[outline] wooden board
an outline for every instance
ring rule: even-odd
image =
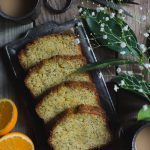
[[[30,135],[31,131],[28,130],[30,125],[29,121],[28,123],[28,118],[27,118],[29,114],[26,113],[26,111],[22,105],[21,101],[25,100],[19,92],[18,94],[18,90],[16,90],[17,88],[15,84],[14,78],[12,77],[10,72],[8,72],[8,69],[4,63],[4,59],[2,46],[7,43],[17,38],[23,33],[32,27],[33,27],[33,25],[32,23],[27,25],[20,25],[13,23],[2,21],[0,21],[0,59],[0,98],[8,98],[14,100],[17,105],[19,113],[19,116],[17,124],[14,130],[15,131],[19,131]]]
[[[2,51],[0,51],[0,97],[4,97],[13,99],[16,103],[19,109],[19,119],[16,127],[13,131],[18,131],[28,134],[32,131],[28,131],[27,126],[30,125],[28,121],[27,123],[28,117],[27,119],[28,115],[27,113],[22,113],[23,111],[26,112],[26,110],[21,111],[23,108],[20,102],[20,101],[25,100],[21,94],[18,91],[15,86],[15,82],[12,78],[2,59],[3,58]],[[80,0],[73,0],[73,2],[71,7],[67,12],[58,15],[50,13],[45,9],[43,5],[42,5],[41,9],[41,13],[39,17],[35,20],[34,25],[37,25],[42,24],[48,21],[56,21],[61,23],[71,19],[75,18],[76,15],[78,15],[78,10],[77,8],[78,4],[82,4]],[[33,23],[26,25],[20,25],[12,23],[10,23],[0,20],[0,47],[1,47],[6,43],[19,37],[19,35],[26,31],[28,29],[32,27],[33,27]],[[142,23],[144,24],[139,24],[139,23],[128,17],[126,20],[132,27],[138,37],[139,41],[142,43],[145,41],[142,34],[146,29],[145,25],[147,28],[150,24],[149,18],[146,22]],[[148,0],[137,0],[137,2],[139,2],[143,8],[143,10],[140,10],[139,6],[134,6],[134,5],[125,7],[129,10],[129,11],[137,17],[147,14],[148,11],[149,13],[150,5],[150,1]],[[98,59],[105,59],[109,58],[116,57],[115,53],[109,51],[102,48],[96,50],[95,51],[97,55]],[[110,70],[103,72],[107,81],[111,79],[111,77],[115,75],[116,73],[115,68],[110,69]],[[61,8],[66,0],[50,0],[51,4],[55,7],[57,8]],[[126,70],[126,69],[130,70],[132,69],[139,73],[139,69],[137,69],[137,66],[133,66],[127,67],[125,66],[121,69]],[[122,57],[123,56],[119,56],[121,59]],[[127,58],[129,57],[124,57],[122,58]]]

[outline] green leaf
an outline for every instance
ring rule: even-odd
[[[131,4],[139,4],[133,1],[135,0],[113,0],[114,3],[119,3],[120,4],[124,3]]]
[[[116,83],[117,85],[118,83],[118,86],[124,89],[131,91],[135,93],[143,96],[148,100],[150,101],[150,83],[144,80],[142,76],[139,76],[132,74],[133,75],[129,74],[131,75],[127,74],[121,74],[123,75],[119,75],[113,78],[112,81]]]
[[[129,60],[119,59],[108,59],[110,60],[98,61],[98,62],[85,65],[76,71],[79,72],[83,72],[90,71],[98,69],[102,69],[110,67],[116,65],[130,64],[134,64],[137,63]]]
[[[142,120],[150,121],[150,106],[145,106],[148,108],[144,109],[144,107],[139,111],[137,116],[137,120],[141,121]]]
[[[116,52],[129,54],[137,58],[138,59],[142,58],[142,54],[140,50],[139,49],[138,42],[136,36],[131,28],[121,19],[117,17],[115,17],[111,18],[109,14],[105,11],[103,11],[97,12],[96,10],[85,8],[82,7],[81,17],[83,18],[85,26],[86,26],[88,30],[92,33],[93,39],[90,39],[95,41],[100,45],[107,47],[112,50]]]

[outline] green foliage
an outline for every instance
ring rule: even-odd
[[[139,4],[137,3],[133,0],[109,0],[115,3],[119,3],[120,4],[124,3],[131,4]]]
[[[78,70],[78,72],[82,73],[83,72],[90,71],[98,69],[102,69],[111,67],[112,66],[117,65],[115,66],[126,64],[133,64],[137,63],[129,60],[119,59],[110,59],[108,60],[100,61],[98,62],[85,65]]]
[[[133,75],[129,74],[131,75],[127,74],[122,74],[124,75],[119,75],[113,78],[112,81],[118,84],[118,86],[124,89],[134,92],[143,96],[148,100],[150,101],[150,83],[146,81],[140,76],[135,75],[131,74]]]
[[[122,53],[129,54],[135,57],[139,60],[141,60],[143,56],[142,52],[139,49],[138,42],[134,32],[132,30],[123,20],[115,16],[110,16],[115,14],[110,14],[110,15],[105,11],[98,11],[91,9],[86,8],[82,8],[81,16],[83,19],[85,23],[85,24],[92,34],[93,38],[93,40],[98,44],[107,47],[112,50],[117,52]]]
[[[150,121],[150,106],[146,106],[145,105],[146,109],[144,107],[139,111],[137,116],[137,120],[141,121],[142,120]]]

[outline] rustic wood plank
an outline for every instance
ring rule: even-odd
[[[3,60],[5,59],[3,53],[2,54],[3,49],[1,47],[0,52],[0,98],[9,98],[13,100],[17,104],[19,117],[18,120],[17,124],[14,130],[12,131],[19,131],[25,133],[29,133],[28,129],[29,123],[27,126],[27,121],[28,119],[26,115],[28,115],[23,113],[26,111],[23,106],[22,106],[20,102],[24,100],[25,100],[18,91],[14,80],[13,79],[13,78],[8,70],[7,66],[5,65]],[[10,23],[3,21],[4,22],[0,22],[0,47],[4,46],[4,44],[16,39],[20,34],[24,32],[28,29],[32,27],[33,27],[33,25],[32,23],[27,25],[21,25],[13,23]]]
[[[73,0],[71,7],[64,13],[60,14],[55,14],[51,13],[47,10],[45,9],[44,5],[42,5],[41,10],[41,14],[37,20],[36,21],[36,25],[40,24],[44,24],[42,23],[49,21],[53,21],[51,20],[58,22],[58,23],[62,23],[71,19],[75,18],[75,17],[78,13],[77,5],[78,6],[80,2],[80,0]],[[52,7],[53,6],[55,7],[53,8],[59,9],[63,7],[66,1],[67,0],[49,0],[49,1]]]
[[[130,17],[126,17],[126,20],[130,27],[132,28],[136,35],[138,39],[139,43],[144,44],[146,44],[146,39],[143,34],[145,33],[148,28],[149,26],[150,28],[150,22],[149,17],[148,15],[150,11],[149,12],[150,8],[150,1],[148,0],[138,0],[135,2],[137,2],[141,5],[139,6],[135,5],[127,6],[124,8],[127,10],[132,14],[133,14],[133,15],[135,19],[134,19]],[[142,71],[141,71],[137,65],[123,65],[125,66],[121,66],[121,67],[123,71],[128,70],[132,70],[136,73],[140,74],[143,73],[145,74],[147,79],[150,80],[150,77]],[[129,56],[125,56],[119,55],[120,58],[130,59],[134,60],[134,58]],[[145,21],[139,22],[139,19],[140,21],[142,16],[147,16],[147,20]]]

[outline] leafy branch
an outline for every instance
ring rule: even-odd
[[[116,65],[116,66],[120,65],[129,64],[134,64],[138,63],[133,61],[121,59],[108,59],[110,60],[98,61],[98,62],[85,65],[77,70],[77,72],[81,73],[94,70],[99,69],[109,68]]]
[[[145,66],[145,62],[148,62],[148,59],[145,53],[147,50],[146,46],[142,44],[139,44],[135,34],[134,34],[133,30],[129,27],[127,23],[126,23],[120,18],[115,15],[117,14],[112,13],[110,14],[106,11],[108,10],[103,10],[99,9],[95,10],[87,8],[81,7],[80,10],[82,10],[81,13],[81,18],[83,19],[84,23],[87,28],[91,33],[92,38],[90,40],[95,42],[99,46],[104,46],[112,50],[121,54],[123,54],[132,55],[140,65],[147,69],[150,74],[150,70],[146,67]]]
[[[139,94],[143,96],[148,100],[150,101],[150,83],[144,80],[142,76],[135,75],[131,74],[130,75],[128,74],[122,74],[124,75],[119,75],[113,78],[112,81],[116,83],[118,86],[122,88],[133,92]]]

